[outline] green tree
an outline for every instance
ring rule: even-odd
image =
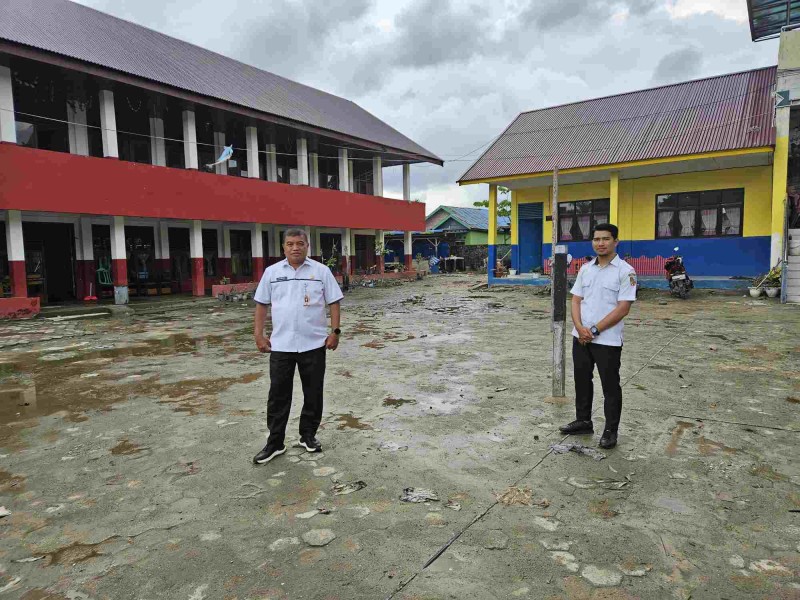
[[[502,186],[498,186],[498,192],[503,196],[498,200],[497,207],[497,217],[511,217],[511,208],[510,189]],[[487,208],[489,207],[489,200],[478,201],[473,203],[473,206]]]

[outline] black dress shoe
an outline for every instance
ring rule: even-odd
[[[599,446],[604,449],[609,449],[614,448],[617,444],[617,431],[606,430],[605,429],[599,442]]]
[[[265,464],[281,454],[285,453],[286,449],[284,445],[271,445],[268,443],[253,459],[253,464]]]
[[[573,435],[593,434],[594,432],[592,421],[576,420],[568,424],[559,428],[559,431],[564,434]]]
[[[320,442],[312,435],[305,435],[300,437],[299,443],[298,445],[306,449],[307,452],[321,452],[322,450]]]

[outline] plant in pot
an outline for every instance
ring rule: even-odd
[[[781,266],[780,264],[770,270],[765,277],[762,283],[762,285],[768,297],[773,298],[777,297],[780,293],[781,285]]]

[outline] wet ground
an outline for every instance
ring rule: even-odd
[[[628,319],[623,359],[624,405],[620,444],[601,461],[580,453],[553,453],[550,444],[580,442],[595,448],[598,435],[563,439],[556,426],[573,419],[572,399],[551,398],[549,300],[530,289],[470,289],[478,278],[447,276],[386,288],[358,289],[345,296],[342,347],[329,355],[321,455],[292,449],[266,466],[253,467],[251,457],[264,443],[269,361],[253,350],[251,306],[210,301],[140,306],[133,315],[91,320],[43,320],[0,324],[0,505],[10,514],[0,517],[0,597],[28,599],[356,599],[533,598],[584,600],[688,598],[800,598],[800,470],[797,463],[800,416],[800,308],[728,295],[696,292],[686,303],[646,291]],[[289,439],[293,441],[299,412],[299,380]],[[594,429],[602,431],[602,407],[597,407]]]

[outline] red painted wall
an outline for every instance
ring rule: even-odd
[[[188,170],[160,167],[28,148],[0,142],[0,209],[8,209],[143,217],[267,223],[394,230],[424,230],[424,204],[305,186],[296,186]]]

